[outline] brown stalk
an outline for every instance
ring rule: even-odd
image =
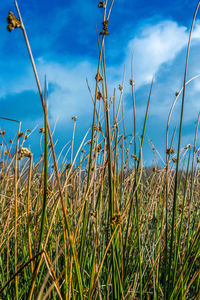
[[[76,253],[75,246],[73,241],[68,218],[65,202],[63,196],[62,188],[61,186],[60,177],[58,169],[57,162],[54,145],[53,141],[50,127],[49,122],[47,116],[47,127],[50,141],[53,158],[54,163],[54,167],[58,186],[61,203],[65,221],[65,225],[67,228],[70,243],[74,257],[75,264],[77,273],[80,291],[81,293],[82,289],[82,283],[80,269]],[[45,107],[45,103],[43,97],[40,83],[36,67],[34,60],[29,42],[23,22],[19,9],[18,5],[16,0],[15,1],[15,3],[17,11],[21,25],[25,40],[28,50],[33,69],[41,101],[42,107],[45,115],[46,108]],[[34,281],[33,281],[29,296],[30,300],[31,299],[35,284],[36,277],[34,277]]]
[[[28,180],[27,195],[27,224],[28,238],[29,256],[29,257],[31,261],[31,271],[33,275],[34,268],[34,264],[32,258],[32,251],[31,240],[30,223],[30,214],[29,214],[31,210],[30,195],[31,184],[32,168],[33,160],[33,156],[32,153],[30,157],[29,170]]]
[[[18,245],[17,238],[17,231],[18,207],[18,173],[17,168],[18,156],[19,138],[19,134],[21,130],[21,122],[19,122],[18,128],[18,132],[16,146],[15,154],[15,158],[14,177],[14,185],[15,203],[15,222],[14,237],[15,243],[14,247],[15,257],[15,273],[17,273],[18,262],[17,255],[18,257],[17,250],[17,243]],[[16,299],[18,300],[18,278],[19,277],[15,276],[15,283]]]

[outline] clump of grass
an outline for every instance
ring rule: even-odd
[[[43,136],[44,152],[40,160],[35,162],[29,149],[23,147],[28,135],[21,133],[21,122],[2,117],[1,119],[18,123],[17,137],[11,141],[9,149],[5,131],[1,131],[2,144],[0,150],[0,205],[1,215],[0,224],[1,228],[0,241],[0,294],[3,299],[27,299],[185,299],[197,299],[200,295],[200,271],[199,267],[200,251],[199,194],[200,186],[198,165],[200,161],[196,147],[199,119],[198,115],[194,144],[181,148],[182,127],[186,86],[190,81],[186,82],[190,42],[189,40],[183,88],[177,95],[170,111],[166,133],[166,163],[164,167],[153,166],[149,169],[143,166],[143,147],[153,84],[151,84],[141,137],[137,139],[136,103],[135,99],[133,65],[130,83],[133,102],[133,136],[127,136],[123,108],[123,100],[124,78],[119,86],[120,96],[117,102],[115,90],[111,101],[108,96],[106,70],[105,41],[109,32],[109,22],[113,1],[108,6],[108,2],[100,1],[98,6],[103,11],[103,27],[98,36],[99,54],[96,78],[95,95],[91,94],[94,106],[89,147],[85,142],[88,132],[81,143],[77,153],[73,154],[76,117],[72,118],[74,122],[70,159],[58,163],[48,118],[47,99],[48,93],[46,79],[43,95],[36,67],[18,5],[15,0],[18,19],[10,11],[8,19],[8,31],[18,28],[22,29],[33,69],[44,114],[44,128],[39,131]],[[168,144],[169,122],[174,105],[182,90],[183,94],[180,121],[177,156],[173,149],[175,129],[169,146]],[[122,132],[118,119],[120,112],[123,122]],[[200,3],[199,1],[194,15],[191,32]],[[51,173],[49,166],[53,160],[53,169]],[[134,147],[133,155],[130,151],[132,142]],[[15,151],[10,150],[15,143]],[[153,150],[156,156],[156,150],[152,144]],[[183,163],[180,168],[181,159]]]

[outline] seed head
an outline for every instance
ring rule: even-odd
[[[169,148],[166,150],[166,154],[169,155],[174,153],[174,149],[173,148]]]
[[[100,1],[98,5],[99,8],[104,8],[105,10],[106,6],[105,1]]]
[[[97,94],[97,99],[100,100],[103,98],[103,97],[100,91],[98,91]]]
[[[119,89],[122,93],[123,89],[123,85],[122,87],[119,83]]]
[[[108,29],[108,22],[110,21],[107,20],[103,21],[102,25],[103,23],[103,29],[100,33],[100,35],[108,35],[109,34]]]
[[[45,131],[45,129],[44,128],[40,128],[39,133],[44,133]]]
[[[132,79],[130,79],[130,85],[133,86],[135,85],[135,81]]]
[[[112,221],[110,225],[113,227],[115,225],[122,225],[123,218],[121,214],[115,214],[112,219]]]
[[[98,82],[103,80],[103,78],[100,74],[99,72],[95,77],[96,81]]]
[[[18,20],[12,12],[13,11],[9,11],[9,13],[7,19],[8,24],[7,26],[7,30],[10,32],[16,28],[22,28],[20,20]]]
[[[19,160],[25,157],[29,157],[30,158],[32,154],[30,150],[31,149],[26,148],[22,148],[24,147],[20,148],[18,152],[19,156],[18,160],[19,158]]]

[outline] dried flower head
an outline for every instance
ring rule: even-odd
[[[18,136],[18,138],[19,138],[23,137],[24,133],[22,132],[20,132]]]
[[[0,131],[1,136],[2,135],[5,135],[5,129],[4,131]]]
[[[103,29],[100,33],[100,35],[108,35],[109,34],[108,29],[108,22],[110,21],[106,20],[102,22],[103,25]]]
[[[105,10],[106,6],[105,1],[100,1],[98,5],[99,8],[104,8]]]
[[[191,144],[189,144],[185,146],[184,149],[186,150],[187,149],[191,149],[192,145],[191,147]]]
[[[115,225],[122,225],[123,218],[121,214],[115,214],[112,219],[111,226],[113,227]]]
[[[123,85],[122,87],[119,83],[119,89],[122,93],[123,89]]]
[[[45,133],[45,129],[44,128],[40,128],[39,133]]]
[[[169,155],[174,153],[174,149],[173,148],[169,148],[166,150],[166,154]]]
[[[6,155],[7,155],[11,152],[8,150],[7,150],[3,153]]]
[[[12,145],[13,141],[12,138],[11,140],[10,138],[9,143],[11,143]]]
[[[66,165],[66,170],[70,169],[72,165],[70,163]]]
[[[95,80],[98,82],[103,80],[103,78],[100,74],[99,72],[95,77]]]
[[[99,153],[102,148],[102,145],[100,143],[97,147],[97,150]]]
[[[99,129],[98,125],[94,124],[93,127],[94,132],[95,131],[99,131]]]
[[[135,86],[135,80],[131,79],[130,80],[130,84],[131,86]]]
[[[7,26],[7,30],[10,32],[16,28],[22,28],[22,26],[20,20],[18,20],[12,12],[13,11],[9,11],[9,13],[7,19],[8,24]]]
[[[30,150],[30,149],[22,147],[23,148],[20,148],[18,152],[19,158],[18,157],[19,160],[23,158],[24,157],[29,157],[30,158],[32,154]]]
[[[72,120],[76,121],[78,119],[76,118],[78,117],[74,116],[73,115]]]
[[[103,98],[103,97],[100,91],[98,91],[97,94],[97,99],[100,100]]]

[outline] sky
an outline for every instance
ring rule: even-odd
[[[182,88],[189,31],[197,1],[185,0],[154,1],[140,0],[116,0],[113,6],[108,27],[110,35],[106,36],[105,47],[109,97],[113,96],[114,87],[116,90],[116,102],[119,98],[118,85],[122,84],[124,69],[125,73],[123,96],[124,115],[127,135],[133,133],[133,113],[130,80],[131,72],[131,58],[133,54],[133,75],[135,82],[136,116],[138,139],[141,133],[151,82],[154,77],[147,127],[145,146],[143,150],[144,164],[149,165],[156,163],[151,147],[150,140],[160,155],[159,164],[165,159],[165,140],[168,115],[176,93]],[[102,28],[103,9],[98,8],[99,1],[91,0],[59,0],[55,1],[49,0],[34,0],[25,1],[19,0],[18,3],[31,46],[42,87],[46,75],[49,86],[48,108],[51,127],[54,131],[54,137],[57,153],[67,144],[66,149],[68,149],[72,138],[73,116],[77,117],[75,140],[75,151],[76,151],[92,122],[93,105],[86,82],[86,78],[94,95],[98,58],[98,47],[96,31],[100,32]],[[39,130],[43,125],[43,118],[40,100],[36,84],[21,30],[17,29],[11,32],[6,31],[7,23],[6,19],[9,10],[13,11],[17,17],[14,1],[5,0],[0,3],[0,97],[1,112],[0,116],[16,119],[22,122],[22,130],[30,129],[34,131],[24,145],[31,148],[36,158],[41,154],[41,148]],[[194,143],[195,125],[200,109],[200,79],[196,78],[187,85],[183,125],[183,134],[182,145]],[[190,54],[187,81],[200,73],[200,13],[198,13],[193,33]],[[0,120],[0,130],[5,130],[7,141],[16,134],[16,123]],[[181,96],[177,101],[172,116],[170,126],[170,138],[175,127],[179,125]],[[173,143],[176,149],[178,129]],[[89,133],[86,140],[91,139]]]

